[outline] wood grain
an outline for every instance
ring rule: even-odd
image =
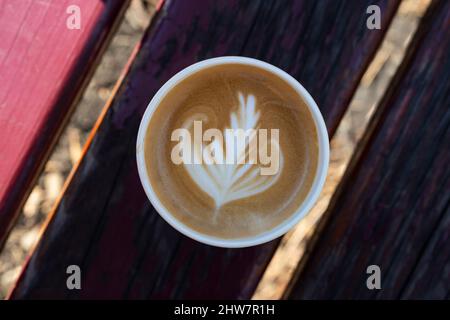
[[[43,1],[21,0],[0,0],[0,149],[2,154],[0,164],[0,248],[14,222],[15,218],[43,164],[65,121],[88,79],[114,27],[128,1],[112,0],[47,0]],[[68,29],[65,22],[70,15],[65,11],[69,5],[77,5],[80,9],[81,29]]]
[[[328,220],[300,274],[288,297],[296,299],[357,299],[431,298],[448,299],[450,291],[450,250],[448,246],[450,210],[450,171],[448,167],[450,160],[450,62],[448,54],[450,50],[450,1],[435,1],[423,19],[411,44],[406,58],[392,82],[358,151],[326,213]],[[381,290],[368,290],[366,286],[366,268],[373,263],[381,268]]]
[[[286,70],[303,83],[317,101],[325,117],[330,133],[333,133],[365,69],[379,44],[398,5],[398,1],[375,1],[383,9],[382,30],[371,31],[366,28],[366,7],[374,1],[191,1],[167,1],[154,19],[124,80],[110,104],[50,221],[41,241],[31,257],[10,298],[193,298],[250,298],[279,241],[244,249],[222,249],[200,244],[181,235],[164,222],[151,206],[141,187],[136,168],[135,147],[138,125],[148,102],[161,85],[179,70],[201,59],[225,55],[241,55],[255,57],[272,63]],[[66,267],[70,264],[79,264],[83,273],[82,290],[69,292],[66,288]]]

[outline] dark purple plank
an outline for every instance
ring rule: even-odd
[[[13,293],[11,298],[249,298],[253,292],[279,241],[251,248],[227,250],[199,244],[181,235],[164,222],[152,208],[143,191],[137,174],[135,156],[135,140],[140,119],[148,102],[159,87],[180,69],[201,59],[223,55],[246,55],[266,60],[285,69],[302,82],[312,93],[321,107],[331,134],[337,125],[365,68],[374,54],[398,5],[398,1],[375,1],[383,10],[382,31],[371,31],[366,28],[366,7],[374,1],[343,2],[329,1],[235,1],[168,1],[154,20],[143,41],[139,52],[119,89],[57,208],[39,245],[34,252]],[[83,274],[82,290],[69,292],[65,286],[66,277],[65,270],[68,264],[80,264]]]
[[[427,244],[425,249],[413,271],[401,295],[401,299],[443,299],[450,300],[450,248],[449,244],[450,238],[450,210],[447,203],[446,214],[439,220],[437,229],[433,234],[431,239]]]
[[[408,55],[394,79],[364,138],[364,144],[360,146],[359,155],[354,157],[347,173],[326,214],[329,218],[311,254],[292,289],[289,298],[302,299],[326,298],[341,299],[358,298],[362,299],[421,298],[432,298],[447,299],[450,291],[449,209],[450,191],[450,81],[450,1],[435,1],[422,21],[409,49]],[[381,267],[381,290],[368,290],[366,286],[366,268],[373,263]]]

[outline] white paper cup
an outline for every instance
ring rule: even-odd
[[[206,244],[220,247],[235,248],[254,246],[270,241],[283,235],[297,224],[310,210],[317,200],[325,182],[329,163],[329,143],[327,131],[323,118],[317,105],[311,96],[302,85],[291,76],[282,70],[270,64],[256,59],[236,56],[224,56],[201,61],[190,66],[177,73],[160,88],[148,105],[140,124],[137,139],[136,153],[139,176],[147,196],[156,210],[170,225],[183,234],[193,239]],[[307,196],[295,213],[274,228],[255,236],[240,238],[225,239],[204,234],[192,229],[178,220],[162,204],[154,191],[148,176],[144,155],[144,141],[148,125],[154,112],[158,107],[163,98],[169,93],[174,86],[187,77],[206,68],[223,64],[242,64],[257,67],[273,73],[291,85],[303,99],[310,110],[314,120],[318,135],[319,154],[317,171],[311,188]]]

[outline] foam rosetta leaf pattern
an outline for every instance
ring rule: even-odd
[[[230,152],[230,146],[234,146],[236,153],[236,160],[249,158],[248,156],[253,152],[258,152],[254,149],[257,144],[251,143],[252,139],[257,139],[257,135],[253,135],[246,139],[244,151],[239,154],[236,150],[237,143],[230,140],[237,138],[224,134],[223,144],[217,140],[213,140],[210,144],[206,145],[203,141],[200,149],[194,145],[194,157],[202,157],[202,164],[183,164],[183,165],[190,177],[200,189],[212,198],[217,209],[229,202],[250,197],[263,192],[267,190],[275,184],[279,178],[283,165],[283,156],[278,141],[269,140],[269,142],[279,155],[279,173],[272,175],[260,175],[261,164],[236,161],[232,164],[227,164],[225,160],[227,152]],[[236,111],[230,113],[229,129],[258,129],[260,120],[260,111],[257,109],[255,96],[251,95],[244,96],[242,93],[238,93],[238,97],[239,105]],[[191,118],[185,125],[186,128],[192,128],[193,122],[198,119],[205,120],[205,115],[199,114],[195,118]],[[211,158],[211,150],[215,150],[214,155],[214,159]]]

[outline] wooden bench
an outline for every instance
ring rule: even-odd
[[[255,247],[243,249],[222,249],[201,244],[182,236],[161,219],[145,196],[137,174],[135,155],[135,141],[139,123],[148,102],[161,85],[181,69],[199,60],[221,55],[244,55],[267,61],[287,71],[301,82],[316,100],[325,118],[330,136],[334,133],[364,72],[379,46],[399,3],[391,0],[337,1],[166,1],[161,7],[123,74],[114,96],[92,134],[81,160],[73,171],[37,245],[10,295],[11,299],[34,298],[82,299],[91,298],[241,298],[250,298],[280,240]],[[379,255],[390,258],[367,243],[368,255],[346,238],[339,250],[356,255],[355,272],[362,271],[359,279],[343,278],[336,294],[337,281],[328,282],[335,264],[343,271],[350,255],[346,255],[334,264],[324,264],[323,278],[317,279],[315,272],[321,272],[321,260],[348,230],[355,230],[352,239],[364,236],[367,226],[377,225],[372,234],[389,250],[388,244],[398,242],[396,254],[401,253],[401,244],[430,238],[428,256],[444,242],[449,221],[441,212],[448,212],[448,198],[442,197],[443,209],[434,211],[424,230],[413,224],[411,229],[426,235],[408,234],[409,238],[396,237],[396,231],[403,219],[413,219],[405,213],[414,208],[424,182],[435,188],[448,186],[448,172],[433,171],[428,177],[425,163],[415,162],[408,166],[401,166],[400,159],[425,156],[421,151],[433,147],[434,154],[426,156],[428,161],[435,160],[441,171],[449,157],[445,144],[448,139],[448,107],[448,95],[440,96],[449,86],[436,91],[409,85],[411,80],[419,81],[417,68],[430,59],[430,54],[443,54],[448,51],[448,1],[436,2],[437,9],[431,10],[418,35],[423,40],[427,31],[433,32],[435,41],[425,42],[434,49],[426,55],[426,46],[415,40],[413,51],[391,87],[366,138],[365,147],[360,148],[327,214],[329,223],[325,226],[311,256],[287,297],[296,298],[323,296],[356,296],[357,287],[365,284],[365,270],[356,269],[377,262],[373,257]],[[73,264],[80,265],[83,275],[82,290],[66,290],[66,267]],[[374,4],[381,7],[381,30],[370,30],[366,27],[367,7]],[[449,68],[436,68],[439,58],[422,79],[432,85],[448,73]],[[374,215],[356,199],[369,199],[370,193],[379,197],[388,196],[390,201],[375,203]],[[418,175],[410,187],[414,192],[406,197],[398,187],[406,187],[408,172],[418,169]],[[376,174],[368,175],[371,171],[382,173],[386,168],[391,174],[380,189]],[[439,125],[429,129],[418,121],[429,115],[430,123]],[[420,270],[426,269],[427,253],[421,261],[412,259]],[[396,198],[403,199],[402,207],[382,207],[393,203]],[[432,233],[432,226],[441,222],[442,233]],[[412,97],[423,98],[408,112]],[[416,216],[425,217],[419,202]],[[416,150],[413,138],[423,138]],[[423,273],[414,274],[409,269],[408,277],[420,277]],[[390,283],[396,283],[395,273],[390,274]],[[425,109],[427,102],[434,105],[433,109]],[[383,239],[385,230],[389,230],[390,237]],[[416,123],[423,129],[414,132]],[[400,216],[392,221],[392,212]],[[368,188],[362,193],[361,182]],[[386,226],[381,222],[391,222],[393,226]],[[392,146],[398,147],[392,157]],[[435,106],[434,102],[442,102],[443,106]],[[449,261],[444,256],[442,266]]]
[[[164,82],[181,69],[201,59],[224,55],[241,55],[254,57],[273,63],[294,75],[315,97],[325,117],[330,134],[334,132],[364,71],[374,54],[398,5],[398,1],[375,1],[383,10],[381,30],[369,30],[366,26],[366,8],[374,1],[340,2],[291,1],[287,2],[271,1],[225,1],[167,1],[152,22],[126,75],[100,124],[81,161],[72,175],[40,241],[12,293],[13,298],[250,298],[279,241],[252,248],[227,250],[203,245],[182,236],[161,219],[151,206],[143,191],[137,174],[135,156],[135,142],[138,125],[147,103]],[[67,291],[65,268],[72,264],[78,264],[83,271],[83,291]]]
[[[0,0],[0,119],[0,149],[2,154],[0,165],[0,249],[13,224],[19,210],[27,196],[60,131],[88,81],[108,40],[127,5],[127,1],[117,0],[77,0],[72,1],[50,0],[43,1],[21,0]],[[68,29],[66,23],[72,11],[67,9],[70,5],[77,5],[81,12],[81,29]]]

